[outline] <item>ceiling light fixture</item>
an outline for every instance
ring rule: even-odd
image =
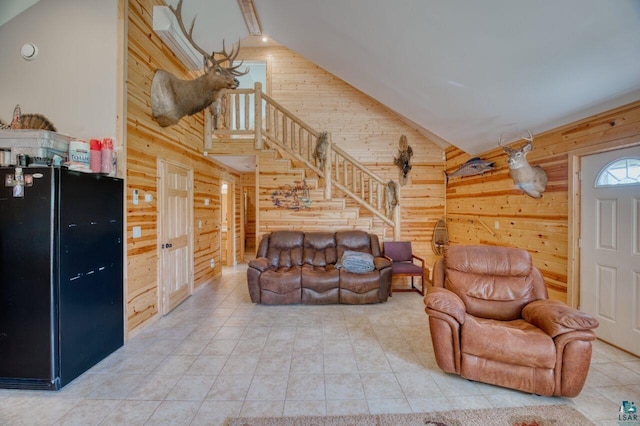
[[[179,25],[175,16],[171,11],[168,6],[154,6],[153,11],[153,29],[162,40],[180,60],[187,68],[194,70],[198,70],[202,68],[203,64],[203,57],[192,45],[186,38],[180,29]]]
[[[253,0],[238,0],[238,4],[240,8],[246,25],[248,30],[249,34],[255,36],[260,36],[262,32],[261,26],[254,5]]]
[[[265,43],[268,42],[268,38],[267,36],[263,36],[261,40]]]

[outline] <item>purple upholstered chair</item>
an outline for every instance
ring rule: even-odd
[[[416,291],[424,296],[424,259],[414,255],[412,252],[411,242],[399,242],[384,242],[384,256],[388,258],[392,263],[392,277],[397,276],[411,276],[411,288],[399,289],[396,288],[395,291]],[[414,286],[414,279],[415,275],[421,277],[421,289]],[[414,260],[420,261],[421,265],[414,264]]]

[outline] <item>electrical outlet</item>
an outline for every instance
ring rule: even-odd
[[[202,229],[202,220],[199,220],[198,223],[198,228],[201,229]]]
[[[145,202],[152,202],[153,200],[153,195],[151,194],[145,194],[144,198]]]
[[[494,223],[494,227],[495,229],[499,229],[500,226],[498,221],[495,221]]]
[[[205,198],[204,200],[204,204],[205,206],[209,206],[210,202],[209,198]]]
[[[214,268],[215,266],[215,259],[211,259],[210,262],[210,268]]]

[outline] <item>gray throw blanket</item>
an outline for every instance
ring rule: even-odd
[[[362,252],[349,251],[348,250],[344,252],[340,262],[342,267],[344,267],[347,271],[361,274],[371,272],[374,268],[373,256],[371,254]]]

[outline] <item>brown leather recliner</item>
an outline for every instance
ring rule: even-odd
[[[598,326],[597,320],[558,301],[549,300],[541,272],[532,264],[530,254],[523,249],[488,246],[458,246],[450,246],[443,257],[435,263],[433,275],[433,285],[424,298],[436,360],[440,368],[468,379],[506,387],[540,395],[576,397],[582,389],[589,369],[592,351],[591,342],[597,337],[592,330]]]

